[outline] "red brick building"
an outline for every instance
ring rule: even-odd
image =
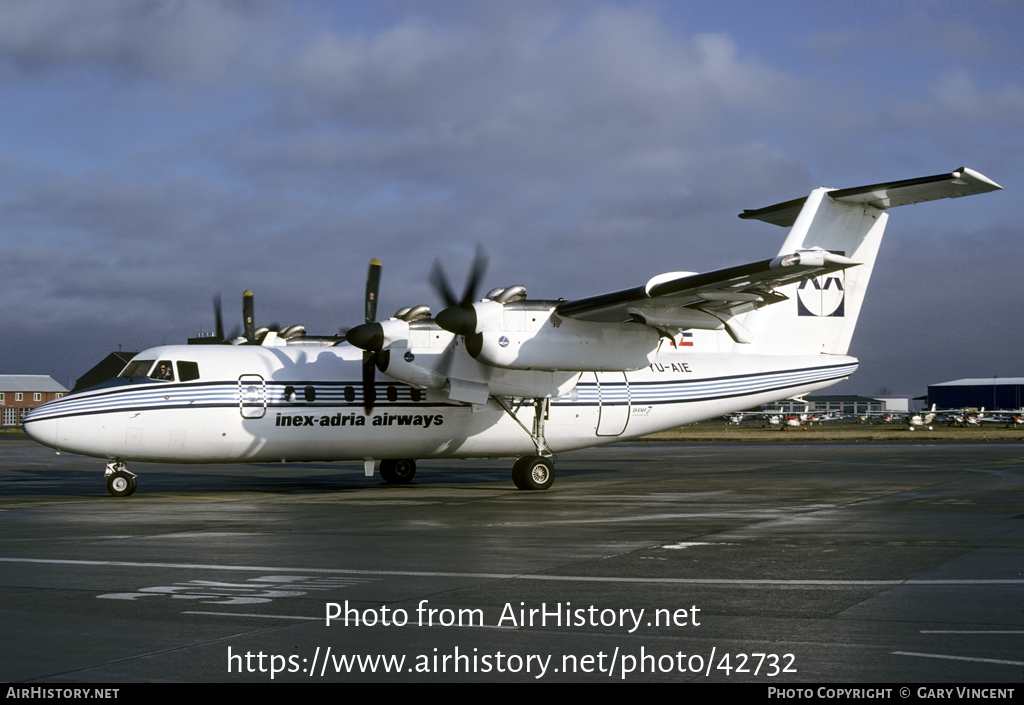
[[[0,375],[0,427],[11,427],[20,425],[28,411],[46,402],[64,396],[68,390],[47,375]]]

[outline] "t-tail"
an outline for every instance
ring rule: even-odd
[[[755,210],[745,210],[739,217],[746,219],[756,219],[791,229],[779,253],[780,258],[808,251],[803,257],[822,256],[821,250],[853,260],[857,265],[812,279],[781,287],[777,291],[790,299],[748,314],[743,324],[753,332],[753,344],[736,346],[736,351],[758,354],[827,354],[844,355],[848,351],[886,225],[889,208],[945,198],[955,198],[1002,189],[999,185],[977,172],[967,168],[959,168],[952,173],[844,189],[817,188],[806,197]]]

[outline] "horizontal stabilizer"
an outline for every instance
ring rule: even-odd
[[[849,204],[863,203],[882,210],[893,207],[946,198],[955,198],[998,190],[1002,187],[978,172],[962,166],[951,173],[837,190],[830,190],[826,193],[832,201]],[[746,210],[738,216],[743,219],[754,219],[785,227],[792,227],[807,199],[805,197],[754,210]]]

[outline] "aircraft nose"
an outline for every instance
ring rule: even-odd
[[[33,419],[30,414],[24,421],[24,430],[29,437],[39,443],[51,447],[56,447],[57,439],[57,431],[58,421],[55,419]]]

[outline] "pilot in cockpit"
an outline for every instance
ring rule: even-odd
[[[163,381],[173,381],[174,377],[172,368],[169,362],[161,361],[153,371],[151,375],[151,379]]]

